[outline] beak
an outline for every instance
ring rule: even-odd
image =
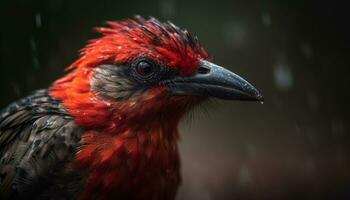
[[[212,63],[205,60],[201,60],[200,66],[196,73],[192,76],[186,77],[182,77],[178,76],[172,79],[165,82],[165,83],[169,88],[172,94],[177,95],[196,95],[208,97],[213,97],[230,100],[258,101],[263,102],[263,97],[259,91],[247,81],[242,78],[234,73],[222,67]]]

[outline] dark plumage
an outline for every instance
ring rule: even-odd
[[[74,122],[69,114],[62,106],[58,100],[49,96],[47,90],[40,90],[27,97],[12,104],[1,112],[0,123],[0,199],[5,199],[10,197],[15,198],[34,196],[39,198],[54,193],[62,196],[71,195],[68,186],[60,184],[60,180],[66,179],[69,172],[66,172],[62,166],[71,161],[81,136],[82,131]],[[59,188],[63,192],[57,192]]]

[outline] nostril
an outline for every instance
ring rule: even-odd
[[[198,74],[208,74],[210,71],[210,69],[202,66],[200,66],[197,71]]]

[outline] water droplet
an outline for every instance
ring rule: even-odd
[[[316,93],[312,92],[309,92],[307,95],[307,103],[308,103],[310,108],[315,111],[317,110],[320,104],[320,100]]]
[[[231,22],[227,24],[226,25],[224,28],[223,34],[225,42],[230,45],[233,46],[241,46],[244,44],[246,37],[246,30],[243,24],[239,22]]]
[[[37,29],[38,28],[40,28],[42,24],[41,14],[39,13],[38,12],[35,16],[35,21]]]
[[[267,27],[271,25],[271,17],[269,13],[267,12],[262,13],[262,17],[261,15],[263,25],[265,25]]]
[[[33,57],[32,55],[32,63],[34,67],[34,69],[39,69],[40,67],[40,65],[38,57],[34,55]]]
[[[300,48],[302,55],[303,53],[303,56],[307,58],[311,58],[313,55],[313,51],[312,47],[309,43],[303,42],[300,44]]]
[[[32,51],[35,52],[36,52],[36,43],[34,39],[31,39],[30,42],[30,46]]]
[[[333,119],[331,122],[331,127],[333,135],[336,136],[340,137],[343,136],[345,131],[344,130],[344,125],[343,120],[339,119]]]
[[[12,83],[11,85],[16,96],[19,97],[21,95],[21,91],[19,85],[15,83]]]
[[[162,0],[160,3],[160,10],[162,14],[164,17],[169,18],[173,16],[174,15],[175,7],[175,2],[171,0]]]
[[[36,43],[34,39],[31,39],[30,42],[30,46],[32,53],[31,51],[32,55],[32,62],[34,69],[39,69],[40,67],[39,58],[38,60],[37,51],[37,47]]]
[[[293,77],[292,72],[290,68],[287,64],[283,63],[278,63],[275,67],[274,71],[274,75],[275,81],[277,87],[282,90],[286,90],[290,89],[293,85]]]
[[[244,165],[240,168],[238,178],[238,180],[241,185],[245,185],[252,181],[252,175],[248,167]]]

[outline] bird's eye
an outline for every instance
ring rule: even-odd
[[[132,78],[138,82],[142,84],[148,85],[150,86],[156,84],[166,76],[169,72],[162,64],[149,58],[145,57],[141,57],[131,63],[131,65],[129,72]]]
[[[148,61],[143,60],[139,62],[138,62],[136,66],[135,65],[135,69],[137,73],[137,74],[143,77],[149,77],[153,75],[156,71],[156,66],[152,63]]]

